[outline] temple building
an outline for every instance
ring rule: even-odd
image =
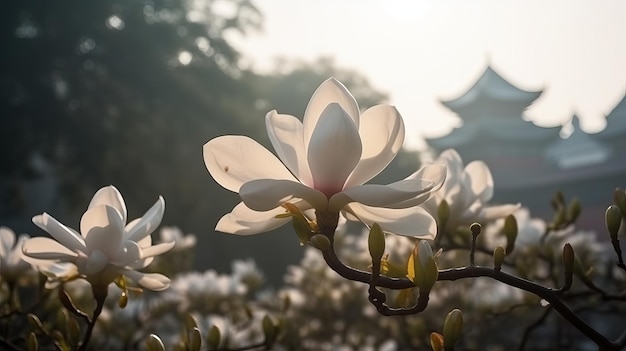
[[[626,96],[607,117],[607,126],[602,132],[595,134],[585,134],[579,127],[578,116],[573,116],[571,122],[571,133],[565,138],[560,137],[561,127],[542,128],[525,119],[523,115],[525,109],[541,95],[542,91],[526,91],[516,87],[488,66],[475,84],[459,97],[441,103],[459,116],[463,121],[462,125],[443,137],[427,139],[427,144],[438,153],[449,148],[455,148],[466,163],[475,160],[483,160],[488,164],[492,172],[495,184],[494,201],[502,203],[519,202],[531,209],[533,215],[549,220],[552,215],[550,199],[557,190],[562,190],[567,198],[579,197],[583,206],[583,215],[578,223],[581,228],[604,231],[604,211],[612,202],[613,188],[626,186]]]

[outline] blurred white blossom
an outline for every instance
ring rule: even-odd
[[[473,161],[465,166],[459,154],[454,149],[447,149],[440,154],[436,161],[447,165],[447,177],[441,189],[437,192],[433,192],[433,196],[423,205],[433,216],[437,217],[440,204],[445,200],[449,207],[449,215],[444,229],[454,231],[461,225],[468,225],[475,222],[485,223],[499,218],[503,218],[512,213],[519,208],[521,204],[487,205],[493,196],[494,184],[491,173],[487,165],[482,161]]]
[[[170,280],[161,274],[153,273],[144,273],[137,271],[151,264],[154,257],[169,250],[174,246],[173,242],[152,245],[151,233],[157,228],[161,221],[165,204],[162,197],[141,217],[134,220],[127,224],[127,210],[122,196],[114,186],[107,186],[96,192],[80,222],[80,233],[64,225],[46,213],[33,217],[33,223],[50,234],[54,238],[40,237],[30,238],[23,246],[24,259],[37,266],[53,283],[78,278],[85,278],[93,284],[107,285],[122,275],[131,279],[143,287],[152,290],[163,290],[169,286]]]
[[[26,234],[22,234],[16,239],[16,234],[10,228],[2,226],[0,229],[0,276],[2,280],[13,284],[20,278],[30,272],[35,272],[29,263],[25,262],[23,259],[22,246],[30,237]]]

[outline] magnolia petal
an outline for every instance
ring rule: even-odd
[[[126,240],[134,241],[137,242],[149,235],[160,225],[165,209],[165,203],[163,197],[160,195],[158,199],[155,203],[139,220],[133,223],[132,227],[127,224],[126,231]]]
[[[258,179],[281,179],[296,180],[285,166],[268,150],[252,139],[244,136],[235,136],[229,135],[215,138],[206,143],[203,148],[203,154],[206,167],[213,178],[223,187],[234,192],[238,192],[242,184],[251,180]]]
[[[465,174],[469,177],[468,181],[473,194],[484,203],[488,202],[492,198],[493,194],[494,183],[491,172],[486,164],[482,161],[472,161],[465,168]]]
[[[6,257],[12,250],[15,244],[15,232],[7,227],[2,226],[0,229],[0,258]]]
[[[110,206],[118,210],[121,215],[123,224],[127,222],[127,209],[123,198],[121,194],[115,186],[111,185],[102,188],[97,191],[93,197],[87,209],[89,209],[98,205],[105,205]]]
[[[306,150],[304,146],[303,131],[302,123],[296,118],[290,115],[282,114],[278,114],[275,110],[270,112],[266,116],[266,128],[271,142],[279,158],[296,177],[303,183],[309,186],[313,186],[312,177],[309,168],[306,156]]]
[[[43,213],[42,215],[37,215],[32,218],[32,222],[40,228],[47,232],[60,243],[72,251],[80,251],[85,252],[86,250],[85,244],[83,238],[75,231],[67,227],[59,222],[47,213]]]
[[[23,257],[24,260],[30,263],[29,258],[48,260],[73,261],[78,255],[78,253],[71,250],[51,238],[43,237],[34,237],[26,241],[22,247]],[[38,264],[41,262],[35,262]]]
[[[325,209],[327,205],[327,200],[324,194],[314,189],[308,187],[300,183],[288,180],[258,179],[243,184],[240,190],[240,197],[247,207],[256,211],[268,211],[278,207],[294,197],[303,199],[313,207]]]
[[[138,244],[132,241],[126,241],[123,248],[117,251],[114,256],[109,256],[109,260],[111,264],[120,267],[131,266],[136,265],[134,264],[142,259],[142,250]],[[139,268],[145,267],[144,265]]]
[[[401,148],[405,135],[405,129],[403,121],[399,113],[394,106],[386,105],[378,105],[368,109],[361,115],[359,128],[359,132],[363,148],[361,158],[346,184],[346,188],[352,186],[364,184],[382,171],[395,157]]]
[[[357,128],[359,127],[359,117],[360,111],[356,101],[345,86],[340,82],[334,78],[329,78],[318,87],[312,96],[306,108],[303,120],[304,147],[307,148],[313,133],[317,127],[318,121],[329,104],[334,103],[338,104],[345,112]]]
[[[170,285],[171,282],[169,278],[161,274],[155,273],[144,273],[132,270],[126,270],[123,274],[131,279],[144,288],[154,291],[161,291],[167,289]]]
[[[489,221],[505,217],[515,212],[521,207],[521,203],[516,204],[512,204],[500,205],[484,207],[479,214],[479,220],[485,221]]]
[[[434,239],[437,232],[437,227],[435,219],[421,207],[417,207],[402,209],[393,209],[369,207],[356,203],[352,203],[343,208],[365,224],[371,226],[376,222],[385,232],[424,239]]]
[[[63,280],[70,277],[75,277],[79,275],[78,269],[76,265],[72,263],[68,262],[59,262],[55,263],[46,265],[37,265],[43,274],[49,278],[55,279],[59,279]],[[56,284],[50,286],[52,287],[56,287]],[[46,284],[46,288],[48,288],[49,284]]]
[[[338,211],[349,202],[357,202],[367,206],[378,207],[387,207],[413,199],[422,194],[429,192],[433,188],[433,184],[430,180],[414,179],[407,179],[387,185],[381,185],[367,184],[353,187],[335,195],[329,200],[329,211]]]
[[[288,212],[283,208],[278,208],[268,211],[255,211],[249,208],[242,202],[241,202],[229,213],[222,217],[217,224],[215,230],[226,233],[241,235],[251,235],[269,231],[277,228],[289,222],[291,218],[276,218],[276,216]]]
[[[90,253],[86,260],[79,260],[77,263],[80,272],[87,275],[93,275],[102,271],[106,267],[109,262],[107,255],[103,252],[97,249]]]
[[[167,252],[172,249],[175,245],[175,242],[164,242],[166,243],[161,243],[146,248],[142,248],[142,257],[144,258],[157,256]]]
[[[445,182],[442,187],[442,193],[446,194],[454,192],[460,187],[461,179],[463,172],[463,162],[459,154],[453,149],[447,149],[441,153],[437,159],[437,162],[442,162],[446,164],[447,170],[447,174]]]
[[[16,267],[21,263],[23,255],[22,248],[25,242],[31,238],[25,234],[21,234],[17,240],[16,244],[8,254],[3,257],[7,266],[12,267]]]
[[[107,205],[97,205],[88,209],[82,216],[80,225],[82,233],[85,239],[85,243],[87,248],[87,252],[92,252],[95,250],[100,250],[108,256],[113,255],[121,248],[125,224],[122,220],[121,214],[114,208]]]
[[[339,104],[331,103],[324,111],[319,119],[308,146],[307,155],[308,162],[313,178],[315,188],[330,197],[343,190],[346,179],[352,172],[360,160],[362,149],[361,140],[356,126]]]

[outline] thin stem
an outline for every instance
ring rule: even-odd
[[[91,338],[94,327],[97,320],[102,311],[108,292],[108,285],[92,285],[92,290],[94,299],[96,302],[96,306],[93,313],[92,318],[88,322],[87,329],[78,349],[78,351],[85,351],[89,342]]]
[[[594,329],[572,311],[560,298],[558,294],[560,289],[552,289],[518,277],[510,275],[501,271],[497,271],[490,267],[469,266],[469,267],[447,269],[439,271],[438,281],[452,281],[461,279],[481,277],[489,277],[506,284],[532,293],[544,299],[565,319],[573,326],[590,339],[603,350],[620,350],[619,345],[613,343]],[[369,284],[371,279],[371,273],[355,269],[347,266],[342,263],[333,251],[331,246],[330,250],[323,251],[323,256],[329,267],[346,279]],[[383,287],[393,289],[404,289],[414,287],[414,284],[410,280],[403,278],[393,278],[382,276],[377,278],[377,285]]]

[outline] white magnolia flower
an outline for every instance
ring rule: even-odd
[[[141,217],[134,220],[127,224],[127,210],[122,196],[114,186],[107,186],[96,192],[80,222],[80,233],[62,224],[47,213],[33,217],[33,223],[49,233],[54,239],[43,237],[30,238],[23,246],[24,259],[34,264],[52,281],[64,281],[80,277],[85,278],[93,284],[107,285],[121,275],[128,277],[143,287],[152,290],[163,290],[169,286],[170,280],[161,274],[149,274],[136,271],[149,265],[155,256],[166,252],[174,246],[173,242],[152,245],[151,233],[157,228],[161,221],[165,204],[162,197]]]
[[[21,277],[31,271],[36,272],[32,269],[31,265],[23,260],[22,247],[25,241],[29,239],[29,236],[25,234],[21,234],[17,240],[14,231],[7,227],[0,227],[0,275],[1,279],[10,283],[11,284],[17,281]]]
[[[180,228],[174,226],[172,227],[162,227],[159,233],[160,237],[160,242],[174,242],[174,246],[173,251],[182,251],[193,248],[196,243],[196,236],[193,234],[184,234]]]
[[[427,199],[431,191],[438,189],[445,177],[445,167],[441,164],[429,165],[406,179],[387,185],[364,184],[384,169],[399,151],[404,139],[404,124],[395,107],[388,105],[377,105],[360,114],[356,101],[345,87],[333,77],[322,83],[309,102],[302,122],[295,117],[271,111],[266,116],[266,129],[278,158],[255,141],[245,136],[221,136],[204,144],[204,159],[208,170],[215,180],[226,189],[239,193],[243,201],[217,223],[216,231],[246,235],[269,231],[286,223],[291,219],[275,217],[286,212],[282,205],[289,202],[303,211],[315,209],[319,226],[329,216],[336,225],[337,215],[341,211],[348,219],[359,220],[367,225],[377,223],[387,232],[432,238],[437,229],[433,218],[418,205]]]
[[[437,208],[444,199],[449,204],[449,218],[446,225],[447,230],[455,230],[461,225],[468,225],[474,222],[483,223],[504,217],[515,212],[522,205],[518,204],[511,204],[492,206],[487,205],[493,196],[494,182],[488,166],[482,161],[472,161],[464,167],[463,161],[458,153],[451,148],[441,153],[436,161],[446,163],[447,169],[446,179],[441,189],[433,194],[435,195],[423,205],[433,216],[437,216]]]

